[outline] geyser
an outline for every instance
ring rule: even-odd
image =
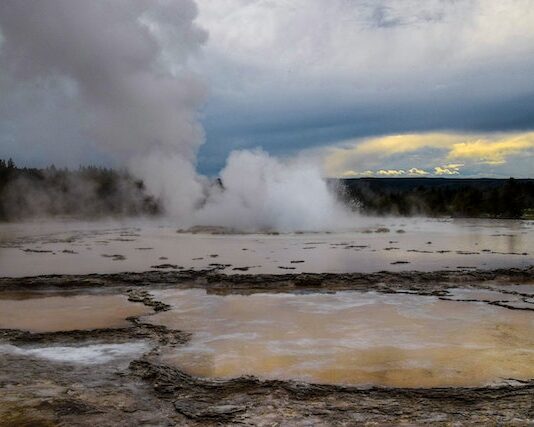
[[[277,230],[281,231],[304,230],[320,230],[345,227],[350,223],[350,217],[320,174],[320,168],[308,162],[303,162],[295,159],[283,162],[270,156],[260,149],[253,151],[236,151],[231,153],[221,174],[224,189],[211,191],[204,206],[195,212],[194,218],[197,223],[206,225],[215,224],[237,229],[252,230]]]
[[[280,161],[259,150],[235,152],[231,154],[221,175],[224,189],[211,185],[208,179],[197,174],[195,166],[197,151],[205,139],[198,112],[206,97],[206,90],[201,80],[186,69],[189,58],[197,53],[207,38],[207,33],[196,25],[197,7],[193,0],[45,0],[29,3],[16,0],[5,0],[0,3],[0,66],[3,72],[0,78],[0,87],[6,104],[0,110],[0,120],[13,113],[8,103],[28,103],[20,111],[34,110],[32,97],[14,101],[8,94],[37,92],[50,102],[37,112],[45,123],[56,123],[55,131],[61,135],[63,128],[57,119],[64,114],[75,122],[68,125],[79,128],[81,139],[89,140],[131,168],[132,172],[144,180],[148,190],[163,202],[166,212],[175,218],[180,227],[202,224],[219,225],[248,230],[277,229],[284,231],[299,229],[323,229],[347,225],[348,216],[322,178],[318,167],[298,161]],[[72,150],[79,141],[65,142],[65,150]],[[34,145],[42,135],[38,134],[31,139]]]

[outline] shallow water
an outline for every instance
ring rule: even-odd
[[[172,310],[146,318],[151,322],[194,333],[191,341],[187,346],[163,350],[161,358],[165,362],[196,376],[227,378],[250,374],[265,378],[296,379],[321,383],[407,387],[478,386],[513,378],[526,379],[534,377],[534,317],[532,312],[511,310],[479,302],[442,301],[435,297],[401,294],[381,294],[373,292],[341,292],[329,294],[264,294],[219,296],[207,294],[203,289],[153,291],[156,298],[172,305]]]
[[[359,218],[353,229],[334,233],[298,233],[275,235],[258,234],[236,235],[218,235],[179,233],[171,223],[129,221],[123,222],[41,222],[0,225],[0,276],[20,277],[47,274],[79,274],[150,270],[163,264],[168,268],[202,269],[220,267],[225,273],[350,272],[373,272],[377,271],[465,269],[473,268],[492,269],[534,265],[534,221],[522,221],[475,220]]]
[[[522,301],[522,296],[508,293],[511,289],[512,291],[516,285],[509,285],[503,289],[504,293],[496,289],[496,290],[461,288],[453,288],[448,290],[450,297],[448,298],[455,300],[468,300],[489,301],[494,302],[498,301],[509,302],[517,302]],[[528,289],[534,290],[534,285],[521,285]]]
[[[81,346],[55,346],[32,348],[26,348],[9,345],[0,345],[0,353],[12,354],[18,356],[38,358],[60,363],[71,363],[87,365],[93,365],[111,362],[120,359],[133,359],[140,356],[149,349],[149,344],[142,342],[129,342],[131,343],[109,344],[96,344]]]
[[[49,294],[33,292],[0,293],[0,329],[18,329],[33,332],[44,332],[67,331],[85,329],[112,328],[125,327],[130,325],[126,318],[132,316],[137,316],[149,314],[153,311],[142,304],[128,301],[126,296],[120,295],[98,295],[84,294],[66,295],[62,294],[56,295],[51,290]]]

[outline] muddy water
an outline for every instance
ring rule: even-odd
[[[110,328],[127,327],[129,323],[126,318],[132,316],[147,315],[152,311],[142,304],[129,302],[126,296],[120,295],[60,295],[25,292],[26,293],[18,292],[14,293],[0,293],[0,329],[18,329],[33,332],[43,332],[66,331],[85,329]]]
[[[371,272],[383,270],[430,270],[482,268],[487,269],[528,266],[534,264],[534,221],[460,220],[358,218],[353,229],[329,233],[296,233],[276,235],[257,234],[235,235],[220,235],[177,233],[177,227],[170,223],[129,221],[121,223],[109,222],[82,223],[78,222],[43,222],[0,225],[0,276],[18,277],[46,274],[76,274],[145,271],[167,263],[167,268],[185,268],[204,269],[218,266],[228,273],[343,272]]]
[[[410,387],[475,386],[498,382],[508,378],[525,379],[534,378],[534,317],[532,312],[509,310],[484,303],[445,301],[432,297],[415,295],[342,292],[331,294],[266,294],[217,296],[206,294],[204,290],[166,291],[153,292],[157,298],[173,306],[173,310],[152,316],[149,321],[194,333],[192,340],[186,347],[165,350],[162,355],[163,361],[194,375],[209,377],[234,377],[246,374],[253,374],[264,378],[295,379],[324,383]]]

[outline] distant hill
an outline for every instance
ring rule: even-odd
[[[534,179],[504,179],[482,178],[478,179],[456,178],[354,178],[338,180],[341,197],[348,203],[367,214],[380,215],[415,215],[469,217],[515,218],[530,218],[534,213]]]

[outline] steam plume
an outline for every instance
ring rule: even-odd
[[[205,205],[196,214],[197,223],[206,224],[217,224],[232,228],[252,230],[256,229],[285,231],[300,230],[323,230],[327,228],[345,227],[349,224],[349,216],[340,205],[332,192],[320,175],[320,169],[312,164],[295,160],[284,162],[271,157],[261,150],[251,151],[234,151],[229,157],[225,168],[221,173],[221,178],[225,188],[220,192],[212,191]]]
[[[0,26],[4,40],[2,47],[2,70],[10,75],[14,85],[48,84],[55,85],[51,90],[69,90],[75,93],[69,106],[79,108],[82,113],[81,124],[89,137],[106,149],[124,158],[144,154],[148,151],[156,149],[174,152],[193,162],[198,147],[203,141],[203,131],[197,120],[197,111],[204,99],[204,88],[198,80],[179,67],[170,68],[165,62],[165,40],[172,39],[180,54],[173,56],[183,65],[189,56],[200,48],[208,35],[192,23],[197,13],[196,5],[190,0],[159,1],[155,0],[53,0],[33,1],[3,0],[0,4]]]
[[[208,185],[207,180],[196,173],[195,166],[197,150],[204,140],[204,133],[198,119],[198,111],[205,99],[205,87],[197,77],[186,70],[188,58],[198,52],[207,38],[207,33],[194,23],[198,11],[193,0],[44,0],[36,1],[2,0],[0,4],[0,27],[2,34],[0,49],[0,67],[3,73],[0,83],[1,91],[32,90],[42,86],[50,97],[62,94],[63,109],[75,115],[83,135],[119,159],[144,180],[148,191],[165,201],[165,207],[182,226],[205,223],[251,229],[266,228],[294,229],[327,227],[325,221],[339,224],[340,208],[315,168],[297,163],[282,163],[259,151],[232,153],[222,174],[224,191]]]

